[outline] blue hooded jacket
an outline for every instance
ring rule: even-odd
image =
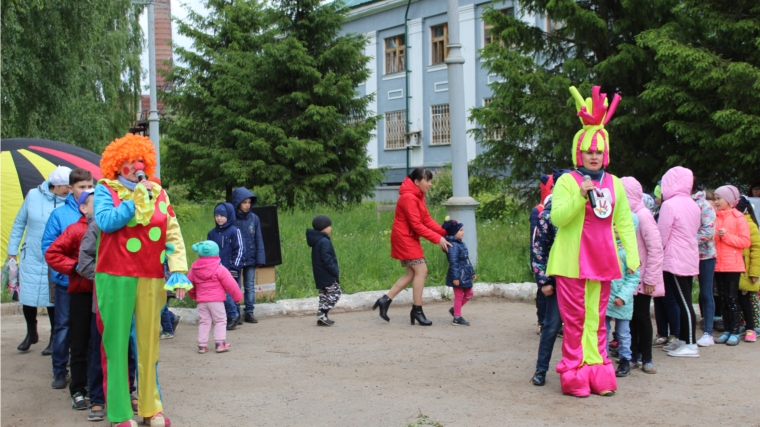
[[[245,251],[240,230],[235,226],[236,216],[232,204],[228,203],[219,203],[216,207],[223,206],[226,210],[227,222],[221,226],[217,225],[215,228],[208,232],[207,239],[215,242],[219,247],[219,256],[224,267],[233,273],[233,277],[237,277],[237,274],[241,268]]]
[[[446,240],[452,244],[447,253],[447,257],[449,262],[449,267],[446,279],[446,285],[450,287],[454,287],[453,280],[461,281],[458,287],[466,289],[473,287],[473,277],[475,274],[474,268],[470,261],[467,247],[463,241],[452,236],[447,236]]]
[[[78,205],[72,192],[65,198],[65,204],[51,213],[44,230],[41,245],[43,257],[48,249],[52,244],[64,231],[68,226],[78,221],[83,216],[79,210]],[[51,279],[55,284],[68,287],[69,281],[68,276],[51,269]]]
[[[256,206],[257,198],[251,191],[244,187],[234,188],[232,195],[232,205],[235,209],[236,221],[235,223],[242,236],[245,252],[241,266],[251,266],[264,265],[266,262],[263,239],[261,233],[260,220],[257,215],[249,211],[244,213],[239,209],[239,205],[246,199],[251,198],[251,207]]]

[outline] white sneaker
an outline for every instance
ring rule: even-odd
[[[702,337],[697,341],[697,345],[700,347],[706,347],[715,345],[714,340],[712,334],[704,333]]]
[[[668,353],[669,356],[678,357],[690,357],[692,358],[699,357],[699,352],[698,348],[696,344],[686,344],[675,350]]]
[[[666,352],[674,351],[686,345],[685,341],[679,340],[678,339],[676,340],[670,344],[663,346],[662,350]]]

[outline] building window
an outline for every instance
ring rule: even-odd
[[[545,33],[551,34],[558,30],[562,27],[562,23],[554,21],[547,17],[545,20],[546,29]]]
[[[448,55],[448,27],[446,23],[438,26],[431,27],[431,32],[432,44],[431,48],[432,56],[432,65],[439,64],[444,62]]]
[[[484,20],[484,46],[489,44],[493,42],[496,38],[493,32],[493,25],[487,24]],[[507,8],[505,9],[501,9],[499,12],[507,15],[514,16],[514,8]]]
[[[504,130],[501,126],[496,128],[484,131],[484,137],[490,140],[501,140],[504,134]],[[483,100],[483,105],[484,107],[488,105],[492,102],[492,98],[488,98]]]
[[[449,104],[444,104],[442,105],[435,105],[431,107],[431,145],[439,145],[450,144],[450,127]]]
[[[405,148],[406,124],[406,112],[404,111],[385,112],[385,149],[396,149]]]
[[[399,35],[385,39],[385,74],[391,74],[405,71],[405,35]]]

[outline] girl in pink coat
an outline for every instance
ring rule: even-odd
[[[199,254],[200,258],[194,262],[190,271],[187,275],[194,287],[188,292],[190,297],[197,300],[197,309],[199,317],[198,342],[198,353],[204,353],[208,351],[207,343],[212,321],[214,325],[215,352],[219,353],[227,352],[231,346],[226,341],[226,329],[227,321],[224,303],[228,292],[236,303],[242,300],[243,296],[237,283],[229,271],[222,265],[219,256],[219,246],[213,241],[203,241],[193,245],[192,249]]]
[[[725,328],[725,332],[714,343],[719,344],[725,344],[735,346],[739,344],[739,314],[738,293],[741,274],[745,272],[743,249],[751,247],[751,242],[749,226],[745,216],[734,208],[739,200],[741,194],[736,187],[729,185],[715,189],[716,225],[716,231],[715,244],[717,257],[714,280],[723,304],[722,311]],[[750,312],[745,314],[745,318],[751,318],[754,314]]]
[[[678,166],[667,171],[662,180],[662,190],[663,202],[660,210],[658,226],[664,249],[663,274],[665,286],[671,287],[680,311],[680,331],[678,339],[670,349],[667,355],[677,357],[700,357],[696,342],[696,323],[695,314],[691,300],[693,279],[699,272],[699,255],[697,235],[701,226],[701,210],[691,198],[691,190],[693,186],[693,173],[689,169]]]
[[[653,375],[658,371],[653,363],[652,345],[653,328],[650,313],[651,298],[664,296],[664,286],[662,270],[663,260],[663,247],[657,224],[651,212],[645,205],[643,201],[643,191],[639,182],[634,177],[622,177],[621,181],[625,190],[631,210],[638,216],[639,224],[637,231],[637,237],[639,256],[641,264],[640,269],[641,281],[634,296],[633,307],[633,316],[630,324],[631,342],[631,352],[633,356],[632,367],[637,367],[639,361],[642,361],[642,371]]]

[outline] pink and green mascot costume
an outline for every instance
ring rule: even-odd
[[[605,172],[604,168],[609,164],[609,136],[604,126],[611,118],[620,99],[617,94],[609,105],[605,94],[600,94],[600,86],[594,86],[591,98],[583,99],[575,87],[570,87],[583,128],[574,136],[572,156],[577,169],[561,177],[555,185],[552,201],[552,220],[558,231],[548,259],[547,274],[556,277],[556,290],[561,317],[564,324],[564,338],[562,348],[562,359],[555,370],[560,374],[563,393],[584,398],[591,393],[605,395],[615,394],[617,388],[615,371],[607,355],[607,332],[605,326],[605,318],[612,280],[621,278],[621,269],[616,248],[615,227],[626,252],[628,267],[634,271],[640,266],[636,234],[624,187],[618,177]],[[598,172],[584,169],[581,152],[603,152],[603,166]],[[590,200],[582,195],[580,187],[585,175],[589,176],[595,185],[596,207],[592,207]]]
[[[102,336],[102,360],[108,419],[116,427],[135,427],[130,399],[127,366],[128,344],[133,315],[135,320],[137,352],[138,415],[143,417],[143,422],[154,427],[169,427],[172,423],[164,414],[158,378],[160,315],[166,300],[166,290],[175,290],[180,298],[192,286],[186,276],[187,264],[184,245],[179,225],[166,192],[155,183],[146,187],[135,172],[142,171],[149,176],[155,172],[156,154],[150,140],[145,137],[128,134],[107,145],[101,159],[101,170],[105,178],[99,181],[95,189],[94,213],[99,229],[95,281],[95,293],[97,301],[97,324]],[[165,281],[164,264],[167,259],[171,277]]]

